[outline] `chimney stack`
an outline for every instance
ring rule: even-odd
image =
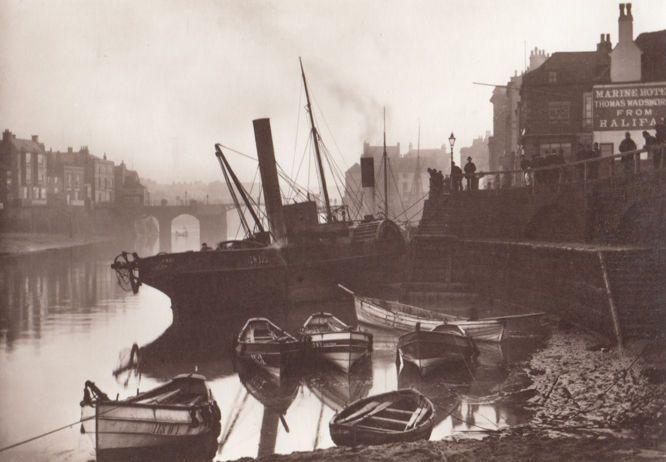
[[[600,41],[597,45],[597,52],[601,52],[610,53],[612,50],[612,45],[610,42],[610,34],[602,34],[604,33],[600,34]]]
[[[32,135],[31,138],[33,142],[38,143],[39,141],[39,136],[37,135]]]
[[[619,43],[627,43],[633,41],[633,17],[631,13],[631,2],[626,4],[620,4],[620,16],[618,20],[619,26]],[[626,14],[625,11],[625,6],[626,8]]]
[[[623,4],[619,5],[620,14],[618,20],[618,43],[610,54],[611,58],[611,70],[610,74],[612,82],[636,82],[641,81],[641,56],[642,52],[633,39],[633,18],[631,8],[631,3]],[[609,44],[611,39],[607,34]]]

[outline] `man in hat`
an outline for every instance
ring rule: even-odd
[[[464,167],[465,179],[466,177],[467,191],[475,190],[474,184],[475,186],[475,178],[476,166],[472,161],[472,157],[468,157],[467,162]]]

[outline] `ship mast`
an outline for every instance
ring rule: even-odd
[[[326,207],[326,218],[328,223],[332,223],[333,219],[328,193],[327,186],[322,163],[319,142],[319,136],[314,121],[313,115],[307,83],[303,67],[302,60],[299,56],[299,62],[300,64],[307,103],[307,109],[311,125],[311,131],[315,149],[318,169]]]
[[[383,117],[383,154],[384,176],[384,206],[385,218],[388,219],[388,166],[388,161],[386,147],[385,110],[384,106]]]

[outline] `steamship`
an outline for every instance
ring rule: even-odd
[[[256,119],[253,123],[268,229],[264,228],[259,216],[260,211],[234,173],[219,144],[215,145],[217,157],[246,234],[246,239],[222,242],[215,250],[193,252],[165,253],[143,258],[134,253],[122,252],[111,266],[136,294],[141,284],[152,286],[170,297],[175,320],[202,319],[227,315],[232,308],[273,304],[320,301],[335,296],[337,283],[349,284],[355,287],[370,285],[398,274],[405,244],[400,228],[386,217],[378,218],[368,215],[363,221],[354,222],[343,208],[330,205],[320,149],[320,136],[314,122],[307,83],[301,61],[301,73],[304,85],[312,137],[324,205],[322,211],[308,195],[303,202],[286,204],[282,202],[269,119]],[[241,207],[241,201],[255,222],[252,229]]]

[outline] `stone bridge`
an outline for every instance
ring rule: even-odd
[[[206,242],[212,245],[225,239],[227,235],[227,211],[234,208],[233,204],[205,204],[196,203],[189,205],[173,205],[143,206],[128,210],[133,219],[152,217],[156,219],[159,225],[159,239],[160,251],[171,251],[171,242],[172,220],[181,215],[190,215],[198,219],[200,228],[200,242]]]

